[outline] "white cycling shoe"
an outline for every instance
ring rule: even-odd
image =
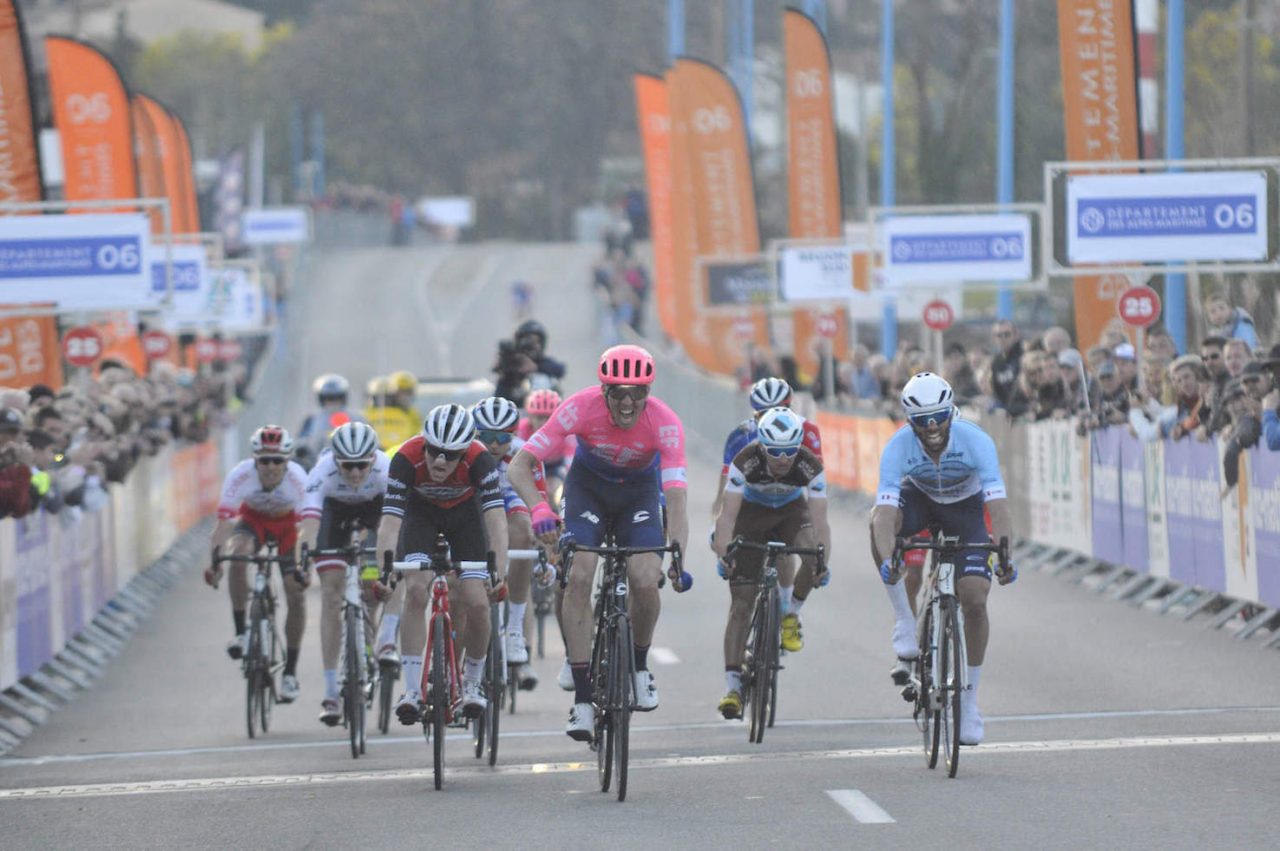
[[[568,736],[577,741],[590,742],[594,735],[595,710],[591,703],[577,703],[570,710],[568,722],[566,726],[566,732]]]
[[[646,712],[655,710],[659,704],[659,695],[653,674],[647,670],[635,672],[634,677],[636,711]]]
[[[963,692],[961,698],[960,725],[960,744],[971,746],[981,744],[984,738],[984,722],[976,702],[976,696],[971,688]]]
[[[300,688],[296,675],[284,675],[281,680],[281,684],[278,698],[280,703],[290,703],[297,699],[300,692]]]
[[[390,670],[399,668],[401,664],[401,658],[394,643],[388,643],[381,646],[377,652],[377,662],[380,667]]]
[[[516,675],[516,679],[519,690],[530,691],[534,690],[540,679],[530,663],[523,663],[517,668]]]
[[[565,658],[562,668],[557,678],[557,682],[560,688],[565,691],[574,691],[575,688],[572,671],[569,661]]]
[[[226,651],[229,657],[234,660],[238,660],[244,657],[248,643],[248,632],[245,631],[234,638],[227,644]]]
[[[508,664],[523,664],[529,661],[528,649],[522,633],[518,632],[507,632],[505,638],[506,660]]]
[[[415,724],[420,720],[420,712],[419,705],[421,701],[421,693],[415,689],[410,689],[403,693],[395,706],[395,713],[401,724],[407,726]]]
[[[463,679],[461,693],[461,708],[464,715],[470,718],[478,718],[483,714],[487,704],[480,681],[476,680]]]
[[[917,625],[913,619],[896,619],[892,634],[892,643],[894,651],[899,659],[912,660],[919,656],[919,645],[916,633]]]

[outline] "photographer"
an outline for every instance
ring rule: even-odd
[[[495,394],[522,406],[525,397],[533,389],[551,389],[559,392],[559,381],[565,374],[565,364],[546,355],[547,333],[543,325],[532,319],[524,322],[517,328],[513,340],[499,340],[498,358],[493,370],[498,376]]]
[[[22,438],[23,417],[14,409],[0,408],[0,517],[22,517],[33,509],[31,486],[31,451]]]

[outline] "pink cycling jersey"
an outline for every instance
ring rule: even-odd
[[[655,456],[660,456],[661,481],[663,489],[687,486],[687,476],[683,428],[678,416],[661,400],[650,396],[635,425],[628,430],[614,426],[601,387],[593,386],[574,394],[563,401],[549,420],[525,443],[525,449],[544,462],[568,435],[577,436],[579,443],[576,457],[591,470],[605,476],[638,477],[652,466]]]
[[[562,438],[558,449],[553,447],[544,461],[551,466],[565,459],[571,459],[577,448],[577,438],[569,433]],[[527,441],[535,431],[532,426],[530,421],[527,417],[520,420],[517,427],[517,437],[523,441]]]
[[[288,462],[285,475],[280,484],[270,490],[264,489],[259,478],[254,460],[250,458],[238,463],[226,477],[219,502],[217,513],[219,519],[228,520],[238,516],[243,508],[270,517],[284,516],[299,511],[303,506],[307,484],[307,472],[293,460]]]

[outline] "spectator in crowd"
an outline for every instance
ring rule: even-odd
[[[1219,387],[1224,384],[1229,378],[1223,356],[1226,338],[1218,336],[1208,336],[1201,342],[1200,351],[1200,356],[1214,384]]]
[[[1118,319],[1116,319],[1105,328],[1100,337],[1100,344],[1113,351],[1120,345],[1131,342],[1127,333]]]
[[[851,371],[850,382],[850,389],[853,396],[859,399],[882,399],[880,384],[873,372],[870,365],[871,355],[867,346],[859,343],[855,345],[850,358]]]
[[[996,350],[991,366],[991,378],[992,390],[997,406],[1008,410],[1018,384],[1018,376],[1022,361],[1023,345],[1014,324],[1006,319],[995,322],[992,331],[992,337]]]
[[[1070,334],[1066,329],[1059,326],[1054,326],[1047,329],[1043,334],[1041,339],[1044,350],[1056,358],[1058,354],[1072,346],[1072,342]]]
[[[1203,421],[1209,417],[1210,409],[1202,388],[1209,385],[1210,379],[1202,360],[1197,355],[1185,355],[1175,360],[1170,367],[1171,382],[1175,393],[1174,412],[1172,422],[1164,432],[1171,439],[1178,440],[1196,431]]]
[[[1232,338],[1227,341],[1223,351],[1223,361],[1227,372],[1232,379],[1242,377],[1245,366],[1253,359],[1252,347],[1241,338]]]
[[[1130,400],[1130,394],[1121,381],[1115,361],[1106,361],[1099,367],[1094,391],[1096,395],[1091,397],[1091,413],[1082,424],[1092,428],[1099,428],[1126,423],[1128,419]]]
[[[1058,374],[1063,388],[1061,404],[1054,414],[1056,418],[1087,413],[1088,405],[1087,385],[1083,360],[1079,351],[1073,348],[1067,348],[1058,353],[1057,358]]]
[[[1167,363],[1171,363],[1178,355],[1176,345],[1171,335],[1161,326],[1154,326],[1145,332],[1146,350],[1164,358]]]
[[[1270,373],[1263,367],[1262,363],[1256,360],[1251,360],[1245,367],[1240,377],[1242,383],[1247,393],[1257,401],[1261,403],[1273,388],[1273,384]]]
[[[959,343],[952,343],[947,347],[944,359],[943,376],[951,385],[957,404],[962,405],[970,404],[982,395],[975,373],[970,363],[964,346]]]
[[[1175,400],[1169,369],[1170,361],[1163,356],[1149,350],[1143,353],[1142,366],[1142,381],[1141,386],[1146,395],[1163,406],[1173,405]]]
[[[1271,347],[1266,358],[1261,361],[1262,367],[1269,373],[1273,389],[1267,395],[1264,400],[1263,427],[1267,449],[1280,452],[1280,343]]]
[[[1257,445],[1262,434],[1261,415],[1261,402],[1250,395],[1241,379],[1233,379],[1224,387],[1223,402],[1228,413],[1229,421],[1223,459],[1223,469],[1226,491],[1234,487],[1238,481],[1239,471],[1238,460],[1242,452]]]
[[[23,416],[17,409],[0,407],[0,518],[25,516],[32,510],[31,465],[33,459],[30,448],[22,438]]]
[[[1211,333],[1229,339],[1241,340],[1251,350],[1259,344],[1253,318],[1243,308],[1233,307],[1225,293],[1216,292],[1206,297],[1204,304],[1205,317],[1211,329]]]
[[[1136,352],[1134,346],[1128,342],[1124,342],[1114,348],[1113,355],[1121,384],[1130,391],[1137,389],[1138,379],[1138,367],[1136,359]]]
[[[1088,349],[1085,355],[1087,372],[1089,376],[1096,376],[1098,371],[1103,363],[1112,360],[1113,356],[1112,351],[1103,345],[1099,344]]]

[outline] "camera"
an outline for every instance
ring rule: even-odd
[[[519,374],[522,370],[522,353],[513,341],[504,339],[498,342],[498,363],[495,371],[502,375]]]

